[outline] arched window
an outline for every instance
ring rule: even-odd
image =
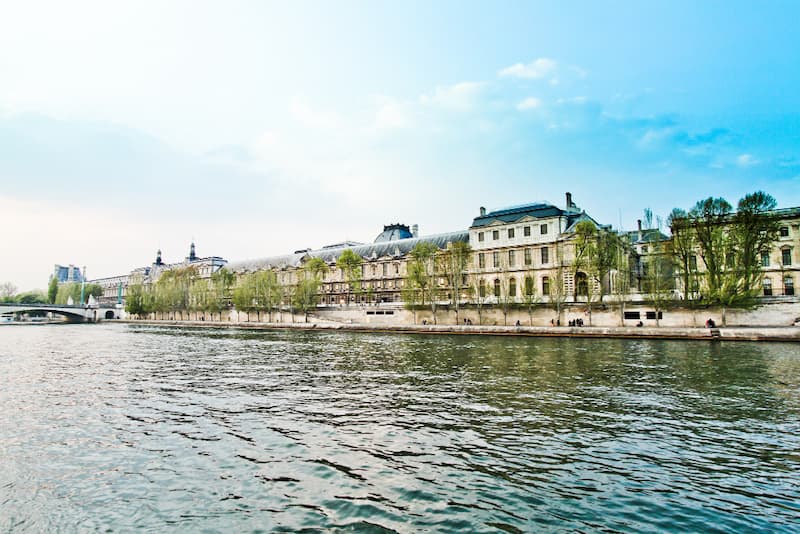
[[[524,288],[525,294],[526,296],[530,296],[534,294],[534,282],[532,277],[528,276],[525,279]]]
[[[542,288],[542,294],[544,295],[548,295],[549,297],[550,291],[550,280],[548,276],[543,276],[541,280]]]
[[[479,282],[479,294],[481,298],[485,298],[486,296],[486,285],[485,280],[481,279]]]
[[[795,294],[794,290],[794,286],[793,279],[791,276],[786,276],[783,281],[784,285],[784,295],[786,295],[790,296]]]
[[[576,282],[577,294],[581,296],[588,296],[588,278],[586,274],[582,272],[578,272],[576,276]]]
[[[501,294],[501,283],[500,281],[497,277],[494,281],[494,296],[499,298]]]
[[[764,278],[762,283],[763,289],[763,295],[766,296],[770,296],[773,294],[772,287],[772,282],[771,278]]]
[[[511,278],[509,281],[509,296],[512,297],[516,297],[517,287],[517,283],[515,278]]]

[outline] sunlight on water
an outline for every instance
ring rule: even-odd
[[[558,530],[789,531],[797,529],[800,506],[800,352],[796,344],[688,342],[363,334],[322,332],[197,330],[117,325],[57,325],[0,327],[0,531],[149,530],[284,531],[345,529],[383,531],[527,531]]]

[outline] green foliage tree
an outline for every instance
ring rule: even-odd
[[[145,286],[140,283],[134,283],[129,285],[126,292],[125,307],[125,311],[129,314],[140,318],[151,311],[149,307],[149,301]]]
[[[363,262],[362,258],[356,254],[350,249],[345,249],[337,260],[336,265],[342,272],[344,278],[348,285],[348,290],[347,303],[350,303],[351,294],[358,296],[361,292],[361,266]]]
[[[709,197],[696,203],[689,213],[694,229],[694,235],[697,241],[700,255],[706,267],[705,279],[710,299],[718,299],[722,288],[725,265],[725,257],[729,247],[729,243],[725,225],[728,222],[732,207],[725,199]]]
[[[670,214],[667,220],[672,236],[672,256],[679,278],[680,276],[684,301],[688,302],[694,297],[693,292],[697,278],[696,251],[697,243],[694,226],[691,222],[686,211],[675,207]]]
[[[17,286],[10,282],[5,282],[0,285],[0,302],[11,302],[14,296],[17,292]]]
[[[482,324],[482,314],[483,308],[486,302],[486,288],[485,283],[482,283],[483,278],[478,275],[470,275],[469,279],[470,285],[470,289],[472,296],[472,301],[478,313],[479,326]]]
[[[731,239],[736,259],[736,276],[741,286],[738,292],[746,292],[751,299],[760,289],[763,277],[761,266],[761,255],[769,252],[773,244],[777,240],[779,231],[779,221],[771,212],[777,207],[777,202],[772,196],[761,191],[745,195],[739,200],[729,235]]]
[[[300,275],[300,279],[294,289],[293,296],[294,305],[304,316],[304,321],[308,323],[308,316],[310,311],[316,308],[319,303],[319,290],[321,286],[321,281],[323,277],[328,271],[328,266],[321,258],[313,257],[306,262]]]
[[[557,325],[561,323],[563,308],[565,302],[568,296],[564,276],[566,269],[564,262],[564,244],[560,241],[555,244],[554,250],[555,258],[555,273],[550,281],[549,294],[549,304],[556,313],[556,319]]]
[[[51,276],[48,284],[47,297],[47,302],[53,305],[56,301],[56,297],[58,292],[58,281],[55,276]]]
[[[577,281],[573,285],[573,301],[577,303],[578,297],[578,285],[577,283],[578,273],[584,270],[588,270],[588,262],[596,243],[597,226],[591,220],[584,220],[577,223],[575,229],[575,234],[573,242],[573,255],[571,269],[573,280]]]
[[[435,244],[428,242],[420,242],[415,245],[410,254],[409,275],[409,280],[412,284],[416,284],[420,289],[422,294],[422,303],[424,306],[426,299],[430,307],[434,324],[437,324],[437,318],[436,314],[438,302],[437,267],[437,254],[439,250]]]
[[[522,291],[522,300],[525,307],[528,312],[529,318],[529,326],[533,326],[533,314],[540,301],[540,299],[536,287],[535,278],[532,272],[526,275],[524,279]]]
[[[449,245],[445,250],[440,253],[440,259],[441,271],[445,274],[450,292],[450,300],[455,312],[455,323],[459,324],[459,315],[462,292],[467,285],[465,282],[465,272],[471,259],[472,250],[468,242],[458,241]]]

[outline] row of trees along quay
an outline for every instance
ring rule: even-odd
[[[622,324],[634,290],[655,310],[656,326],[662,311],[673,306],[720,306],[724,326],[726,308],[755,306],[763,278],[762,255],[768,253],[778,237],[779,225],[775,213],[775,198],[761,191],[743,196],[735,210],[723,197],[700,200],[689,210],[673,209],[666,222],[645,209],[643,230],[648,249],[645,254],[636,254],[629,235],[586,220],[577,223],[573,234],[560,236],[551,246],[554,263],[538,289],[533,269],[510,269],[509,251],[504,251],[494,271],[474,271],[474,252],[467,242],[453,242],[444,250],[429,242],[419,242],[408,255],[401,297],[416,323],[418,310],[429,309],[435,325],[441,308],[454,312],[456,325],[461,323],[461,311],[466,307],[477,312],[480,325],[486,308],[499,309],[507,325],[509,311],[526,310],[532,326],[535,309],[549,306],[560,321],[567,303],[580,303],[587,311],[589,326],[595,306],[616,306]],[[322,259],[313,257],[297,270],[294,283],[280,283],[277,273],[271,270],[235,275],[223,267],[209,278],[201,278],[193,267],[165,271],[153,285],[133,284],[127,289],[126,310],[137,317],[149,314],[183,320],[189,312],[208,314],[211,320],[233,307],[238,311],[256,315],[258,321],[284,320],[283,314],[308,316],[319,306],[323,279],[330,268]],[[336,261],[347,288],[346,303],[364,294],[371,302],[373,287],[363,287],[361,265],[365,260],[347,248]],[[662,233],[671,228],[671,239]]]

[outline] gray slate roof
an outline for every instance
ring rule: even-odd
[[[432,243],[441,249],[445,249],[449,243],[469,241],[469,234],[466,230],[413,238],[409,238],[348,247],[324,248],[304,252],[229,263],[225,268],[236,273],[252,272],[269,269],[283,269],[300,267],[304,262],[313,257],[317,257],[329,264],[335,264],[339,257],[345,250],[349,249],[367,261],[389,257],[398,259],[406,255],[419,243]]]

